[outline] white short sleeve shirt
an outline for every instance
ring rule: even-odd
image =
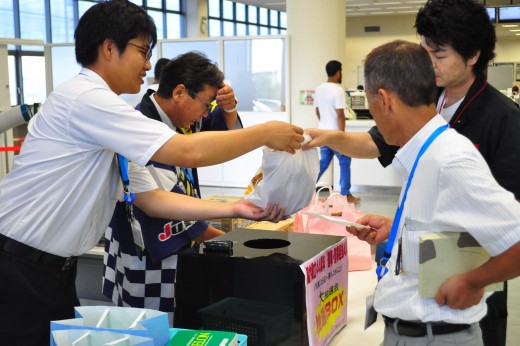
[[[79,255],[91,249],[101,237],[109,224],[115,204],[121,193],[121,185],[115,152],[120,153],[138,165],[144,166],[158,149],[176,133],[161,122],[149,119],[131,107],[112,92],[104,80],[94,72],[84,68],[79,74],[53,91],[40,110],[29,123],[29,130],[20,154],[14,158],[12,171],[0,182],[0,233],[39,249],[61,256]],[[139,174],[146,180],[146,169]],[[130,165],[131,170],[138,168]]]
[[[314,98],[314,106],[319,109],[320,115],[319,128],[321,129],[338,130],[337,113],[337,109],[344,109],[346,106],[345,97],[345,92],[339,84],[335,83],[326,82],[316,87]]]
[[[464,310],[455,310],[445,306],[438,305],[433,298],[420,298],[418,289],[419,237],[424,233],[445,231],[468,232],[493,256],[499,255],[520,241],[520,204],[515,200],[514,195],[498,185],[481,155],[469,140],[452,129],[448,129],[435,140],[420,159],[409,189],[398,231],[389,263],[389,272],[379,281],[376,291],[374,306],[378,312],[386,316],[411,321],[442,321],[450,323],[476,323],[486,314],[485,295],[479,304]],[[393,164],[402,177],[404,187],[419,150],[431,133],[440,126],[447,124],[438,114],[401,148],[394,159]],[[398,275],[394,274],[399,238],[402,244],[402,273]]]

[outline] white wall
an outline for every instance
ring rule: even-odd
[[[343,74],[345,80],[343,84],[350,88],[357,86],[357,66],[362,66],[365,56],[374,48],[384,43],[397,39],[401,39],[419,43],[420,39],[416,34],[414,26],[415,22],[415,13],[410,15],[390,16],[356,17],[347,17],[346,26],[345,48],[346,56],[345,64]],[[495,62],[520,62],[520,44],[518,40],[499,37],[495,49],[496,55]],[[364,26],[381,26],[381,32],[364,32]]]
[[[357,76],[357,66],[363,66],[364,57],[374,48],[380,45],[396,39],[401,39],[419,43],[419,39],[416,35],[413,27],[415,20],[415,15],[403,16],[354,17],[347,17],[345,45],[346,57],[343,75],[345,80],[344,85],[349,88],[353,88],[358,85]],[[365,26],[380,26],[380,32],[364,32]]]
[[[290,80],[291,102],[291,122],[304,128],[317,127],[318,121],[314,106],[300,104],[300,90],[314,90],[320,84],[327,80],[325,68],[328,61],[333,60],[345,62],[345,52],[343,46],[345,38],[345,31],[344,0],[329,0],[325,6],[322,0],[287,0],[287,25],[290,38]]]

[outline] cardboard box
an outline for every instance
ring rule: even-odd
[[[227,233],[228,232],[232,231],[238,228],[243,228],[255,222],[255,221],[239,218],[221,218],[219,219],[214,219],[206,220],[210,225],[223,231]]]
[[[201,345],[208,346],[238,346],[238,337],[237,333],[224,331],[208,330],[178,330],[166,346],[197,346]]]
[[[255,222],[247,226],[246,228],[251,229],[263,230],[280,231],[284,231],[289,232],[293,231],[294,219],[290,218],[289,219],[280,221],[281,222],[275,223],[267,221],[263,221]]]
[[[255,222],[255,221],[245,219],[241,218],[220,218],[216,219],[212,219],[206,220],[210,225],[221,230],[225,232],[229,232],[234,230],[238,228],[243,228]],[[243,197],[229,196],[209,196],[204,198],[204,199],[221,202],[235,202],[241,199]]]

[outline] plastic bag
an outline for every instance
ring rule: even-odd
[[[370,270],[373,264],[370,245],[347,232],[344,225],[308,215],[305,212],[310,212],[330,216],[352,222],[354,222],[365,214],[361,211],[355,209],[355,205],[347,202],[346,196],[336,193],[332,193],[331,187],[325,187],[329,189],[330,196],[320,200],[317,193],[311,203],[296,214],[292,232],[308,233],[340,236],[347,237],[347,243],[349,263],[349,271]]]
[[[291,215],[305,207],[309,204],[315,192],[315,185],[319,170],[319,159],[317,147],[307,150],[296,150],[296,154],[291,154],[281,151],[276,151],[264,146],[261,170],[256,174],[246,191],[246,199],[252,203],[260,207],[265,208],[268,202],[274,203],[278,202],[280,207],[285,207],[285,215]],[[311,138],[307,135],[305,135],[305,143]]]

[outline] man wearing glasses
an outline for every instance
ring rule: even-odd
[[[135,244],[132,227],[126,216],[124,202],[118,202],[109,228],[106,233],[103,280],[103,294],[113,301],[115,305],[154,309],[169,313],[172,322],[174,307],[174,288],[177,259],[177,253],[191,245],[192,241],[199,243],[225,233],[203,221],[184,221],[151,217],[137,208],[133,209],[146,247],[142,250]],[[177,132],[188,133],[202,131],[223,130],[243,128],[237,113],[234,91],[230,86],[223,84],[224,75],[215,64],[200,53],[189,52],[169,61],[162,69],[158,91],[149,89],[139,105],[141,112],[151,119],[163,122]],[[200,198],[196,171],[175,166],[169,166],[153,161],[149,161],[147,167],[159,187],[164,190]],[[141,190],[137,183],[131,183],[133,189]]]
[[[227,133],[215,131],[187,136],[179,135],[164,123],[147,118],[119,98],[120,93],[138,93],[147,71],[151,69],[149,51],[157,42],[156,28],[151,17],[140,7],[126,0],[115,0],[94,4],[80,19],[75,32],[76,61],[83,67],[79,74],[53,91],[29,124],[27,135],[20,153],[13,161],[13,168],[0,183],[0,312],[0,341],[6,345],[49,345],[50,320],[74,318],[74,306],[79,305],[75,287],[77,257],[94,247],[108,227],[116,201],[122,196],[122,186],[115,153],[119,153],[131,160],[129,175],[147,180],[150,188],[155,184],[145,166],[148,161],[153,160],[164,164],[191,167],[212,165],[233,159],[263,145],[292,153],[301,146],[303,129],[281,122],[271,122]],[[142,192],[136,191],[134,205],[153,217],[196,220],[223,217],[280,220],[284,211],[276,205],[262,210],[243,201],[229,204],[197,199],[156,188]],[[205,112],[200,102],[193,102],[191,106]]]

